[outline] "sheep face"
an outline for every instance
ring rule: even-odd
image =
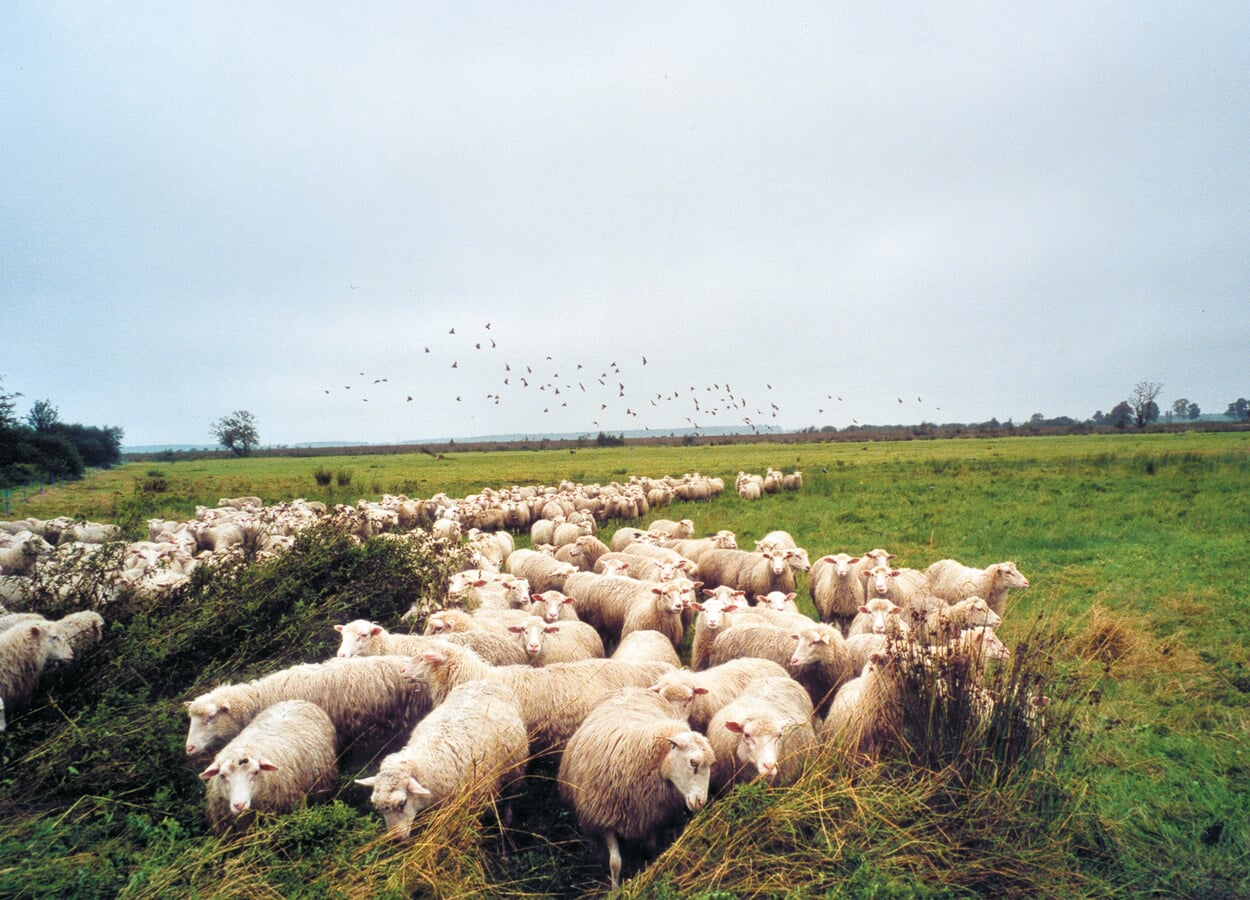
[[[357,785],[372,788],[371,803],[382,816],[390,836],[397,841],[406,840],[410,835],[414,818],[432,803],[433,793],[420,784],[415,777],[402,775],[398,773],[382,771],[377,776],[356,780]]]
[[[1011,588],[1023,589],[1029,587],[1029,581],[1011,561],[997,564],[994,578],[996,585],[1001,585]]]
[[[214,702],[204,698],[200,698],[187,704],[190,721],[186,745],[187,756],[207,751],[238,733],[241,727],[235,720],[228,704]]]
[[[782,736],[781,731],[769,716],[746,716],[740,721],[726,721],[725,726],[730,732],[740,735],[735,752],[740,764],[754,769],[758,776],[770,781],[774,780],[778,772],[780,743]]]
[[[871,632],[877,634],[887,634],[891,617],[899,615],[903,609],[887,599],[875,597],[864,605],[859,607],[859,613],[871,616]]]
[[[704,736],[692,731],[675,734],[666,739],[658,768],[661,775],[670,782],[682,797],[687,809],[692,812],[697,812],[703,808],[707,801],[711,770],[715,755],[710,744]]]
[[[263,773],[278,771],[278,766],[261,756],[243,756],[235,758],[218,759],[199,775],[202,779],[209,780],[215,777],[229,787],[226,791],[230,808],[236,816],[250,810],[258,779],[263,779]]]
[[[356,620],[345,625],[335,625],[335,630],[341,634],[341,641],[336,656],[342,658],[367,655],[367,651],[369,642],[382,634],[382,627],[365,620]]]

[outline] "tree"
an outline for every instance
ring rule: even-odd
[[[1225,415],[1230,418],[1245,422],[1250,421],[1250,401],[1244,398],[1241,398],[1229,404],[1227,409]]]
[[[1128,426],[1133,419],[1133,410],[1128,401],[1121,401],[1116,406],[1112,408],[1103,421],[1107,425],[1122,429]]]
[[[27,424],[37,432],[45,432],[50,431],[59,423],[59,410],[48,400],[35,401],[26,417]]]
[[[1195,420],[1200,416],[1201,412],[1197,404],[1191,402],[1185,398],[1181,398],[1174,401],[1171,408],[1171,413],[1174,418]]]
[[[255,417],[249,410],[237,410],[212,424],[211,429],[219,444],[238,456],[246,456],[258,444],[259,440]]]
[[[19,392],[10,394],[4,391],[2,378],[0,380],[0,430],[16,427],[20,424],[15,414],[15,399],[23,395]]]
[[[1162,389],[1162,384],[1154,382],[1140,382],[1135,386],[1130,403],[1134,423],[1139,429],[1159,418],[1159,408],[1155,401]]]

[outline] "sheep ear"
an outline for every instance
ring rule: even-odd
[[[343,632],[345,626],[341,624],[337,624],[333,626],[335,631],[339,633]]]
[[[406,784],[406,792],[413,796],[429,796],[432,792],[423,786],[414,778],[410,777]]]
[[[755,602],[758,604],[764,603],[767,601],[767,597],[762,594],[755,594]]]
[[[545,598],[543,598],[541,594],[536,593],[531,595],[531,600],[539,602],[545,602]]]
[[[517,625],[508,626],[508,631],[515,634],[521,634],[525,631],[524,627]]]
[[[277,771],[279,767],[265,757],[259,757],[257,761],[260,769],[264,771]]]
[[[560,629],[559,625],[549,625],[544,629],[545,633],[552,634],[559,633]]]
[[[447,657],[444,652],[434,649],[427,649],[421,655],[424,661],[432,665],[444,665],[447,661]]]
[[[742,724],[736,721],[726,721],[724,724],[726,729],[733,733],[740,734],[744,731]]]
[[[735,604],[731,604],[724,607],[723,612],[731,612],[739,610],[739,606]]]
[[[797,596],[797,592],[789,592],[786,596],[786,601],[793,601]]]
[[[865,605],[861,605],[858,609],[859,612],[863,614],[870,614],[871,610]]]
[[[902,607],[895,605],[893,605],[890,610],[891,614],[895,614],[896,615],[902,612]]]
[[[220,766],[214,762],[214,763],[200,773],[199,772],[199,777],[206,780],[211,778],[220,773]]]
[[[366,788],[373,788],[376,781],[376,775],[361,779],[355,779],[355,783]]]
[[[370,635],[375,637],[381,634],[383,630],[381,626],[377,625],[373,625],[370,630]]]
[[[663,595],[665,592],[665,590],[661,588],[652,588],[651,591],[654,594],[659,595]]]
[[[696,687],[692,689],[695,695],[705,695],[709,693],[708,689],[703,687]]]

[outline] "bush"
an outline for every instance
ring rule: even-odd
[[[313,474],[314,478],[317,485],[324,487],[329,485],[333,477],[333,473],[329,469],[323,468],[317,468]]]
[[[346,469],[340,469],[335,474],[335,478],[336,482],[339,487],[349,487],[353,478],[353,471]]]

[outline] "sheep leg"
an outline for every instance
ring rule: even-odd
[[[622,861],[618,839],[614,831],[607,831],[604,836],[609,855],[609,868],[611,880],[611,887],[613,891],[619,890]]]

